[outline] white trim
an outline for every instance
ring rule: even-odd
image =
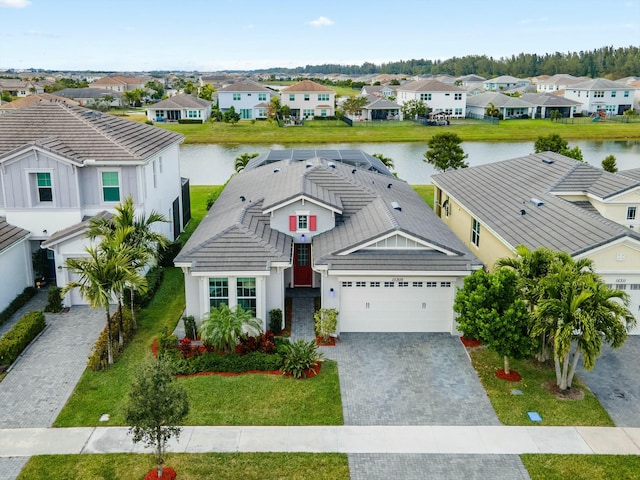
[[[430,270],[426,271],[410,271],[398,270],[394,271],[366,270],[338,270],[332,269],[327,272],[327,276],[339,276],[386,277],[397,277],[401,276],[414,277],[465,277],[472,274],[474,270],[454,271],[434,271]]]
[[[28,199],[29,208],[39,209],[53,208],[57,208],[56,195],[55,197],[56,190],[54,186],[54,173],[56,170],[52,168],[24,168],[22,173],[26,174],[25,178],[26,186],[26,192]],[[52,194],[52,202],[41,202],[33,197],[30,182],[31,175],[34,175],[35,179],[35,193],[38,197],[37,173],[49,173],[50,177]]]
[[[281,202],[267,209],[263,210],[262,214],[267,214],[280,209],[291,204],[296,202],[300,200],[303,202],[307,201],[313,204],[331,211],[335,213],[342,214],[342,210],[340,210],[327,204],[311,198],[303,194],[304,195],[299,195],[291,199],[284,202]]]
[[[622,237],[598,246],[592,249],[584,251],[577,255],[573,256],[574,259],[580,259],[591,255],[596,254],[615,246],[626,243],[629,247],[633,249],[640,250],[640,241],[627,236]]]
[[[271,272],[269,271],[244,271],[240,272],[236,271],[206,272],[195,272],[191,271],[190,275],[194,277],[209,277],[213,278],[228,277],[234,277],[257,276],[270,276]],[[176,266],[185,264],[175,264]]]
[[[97,168],[98,177],[99,183],[99,204],[113,207],[119,203],[123,200],[122,181],[122,175],[121,168],[112,166],[111,167]],[[102,173],[112,173],[116,172],[118,174],[118,183],[119,199],[116,201],[104,201],[104,189]],[[106,187],[109,188],[114,188],[112,187]]]
[[[10,165],[23,159],[18,157],[26,156],[32,151],[37,154],[39,152],[48,156],[52,157],[53,160],[63,163],[73,165],[80,167],[84,166],[83,162],[78,162],[50,151],[34,145],[32,145],[21,149],[3,158],[0,156],[0,164]]]
[[[336,255],[348,255],[357,251],[362,250],[378,242],[397,235],[420,244],[424,246],[428,249],[435,250],[445,254],[448,256],[456,256],[457,254],[443,248],[436,246],[417,237],[402,231],[396,230],[371,240],[365,243],[343,251],[338,251]],[[389,250],[420,250],[418,249],[412,249],[408,248],[404,249],[399,248],[395,249],[386,249]]]

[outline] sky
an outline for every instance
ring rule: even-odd
[[[606,46],[623,47],[640,45],[640,0],[538,0],[534,2],[482,2],[478,0],[439,1],[433,0],[277,0],[0,0],[0,69],[38,68],[56,70],[138,71],[163,70],[209,71],[262,69],[323,64],[344,64],[381,63],[413,59],[441,60],[468,55],[485,55],[498,58],[525,53],[539,54],[591,50]]]

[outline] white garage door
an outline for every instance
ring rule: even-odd
[[[629,309],[636,319],[637,323],[636,327],[632,331],[628,332],[632,335],[640,335],[640,276],[627,275],[612,276],[603,275],[602,277],[605,283],[611,288],[619,289],[624,291],[629,295],[630,301]]]
[[[340,331],[345,332],[452,332],[453,313],[452,306],[455,293],[455,278],[407,278],[397,279],[383,278],[367,279],[345,278],[340,281],[340,304],[339,313]]]
[[[74,288],[69,292],[70,296],[71,305],[84,305],[88,303],[84,297],[80,293],[79,288]],[[69,279],[69,283],[78,281],[78,276],[72,270],[67,270],[67,274]],[[68,306],[70,305],[65,305]]]

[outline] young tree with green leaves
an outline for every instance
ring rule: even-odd
[[[134,443],[142,442],[145,447],[153,447],[158,471],[158,477],[162,477],[164,458],[167,443],[172,437],[179,438],[182,429],[180,425],[189,411],[189,403],[186,390],[175,381],[170,372],[168,361],[161,357],[145,365],[138,371],[129,391],[128,402],[125,411],[125,420],[130,427],[128,432],[132,434]]]
[[[413,120],[419,117],[426,116],[429,111],[429,107],[425,104],[423,100],[410,100],[401,105],[401,110],[404,120]]]
[[[230,123],[233,125],[237,124],[241,117],[239,113],[236,112],[234,107],[232,106],[231,106],[228,111],[224,112],[223,117],[224,122],[226,123]]]
[[[258,335],[262,329],[261,321],[254,317],[251,311],[243,309],[239,304],[231,308],[226,303],[222,303],[216,308],[212,308],[207,316],[201,321],[199,328],[202,341],[206,344],[214,347],[218,350],[224,352],[233,352],[236,345],[239,339],[247,334]]]
[[[246,166],[251,159],[255,158],[260,154],[256,153],[243,153],[235,159],[234,167],[236,172],[241,172]]]
[[[342,105],[343,110],[350,115],[354,116],[356,115],[360,115],[362,108],[368,104],[369,102],[367,98],[362,96],[351,96],[345,100]]]
[[[204,84],[199,90],[198,97],[207,100],[212,101],[213,99],[213,95],[215,91],[214,87],[208,84]]]
[[[567,141],[557,134],[550,134],[548,135],[542,135],[537,138],[534,144],[535,153],[539,153],[547,151],[551,151],[581,161],[584,159],[580,148],[577,146],[570,149]]]
[[[612,173],[616,173],[618,170],[615,156],[611,154],[604,158],[602,162],[602,166],[603,170]]]
[[[468,164],[464,161],[468,156],[464,151],[460,145],[462,141],[456,133],[444,132],[432,136],[427,142],[429,149],[425,152],[423,161],[432,165],[438,170],[442,172],[462,168],[467,168]]]
[[[479,270],[464,279],[464,288],[458,291],[454,303],[454,310],[459,314],[457,318],[458,328],[467,336],[481,340],[485,346],[503,357],[505,374],[510,374],[509,358],[518,359],[529,357],[535,344],[529,334],[530,322],[530,315],[519,291],[517,274],[511,269],[502,268],[492,273]]]

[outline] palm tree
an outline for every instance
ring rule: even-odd
[[[81,294],[93,308],[105,308],[107,327],[107,343],[108,363],[113,365],[113,354],[111,341],[110,304],[116,291],[125,283],[145,284],[146,280],[142,277],[130,266],[131,259],[127,251],[123,249],[111,252],[106,252],[100,248],[89,247],[85,249],[88,257],[67,259],[65,266],[77,275],[78,280],[67,284],[62,290],[63,295],[74,288],[78,288]]]
[[[111,218],[99,217],[93,217],[90,221],[87,236],[92,239],[102,236],[105,249],[110,250],[117,249],[119,245],[129,248],[130,264],[138,272],[156,261],[160,249],[167,246],[169,240],[163,235],[152,230],[153,224],[169,222],[165,216],[155,211],[151,211],[147,217],[136,215],[132,196],[128,196],[119,204],[115,207],[116,213]],[[134,308],[134,290],[140,290],[140,285],[130,284],[122,287],[130,287],[131,314],[133,326],[136,327]]]
[[[394,162],[391,158],[387,157],[380,153],[376,153],[372,155],[372,156],[379,159],[389,170],[393,170],[394,168]]]
[[[214,347],[218,350],[224,352],[232,352],[239,339],[248,333],[256,335],[261,332],[261,322],[255,317],[251,311],[245,310],[239,305],[229,308],[224,302],[216,308],[212,308],[208,315],[201,321],[199,330],[203,342]]]
[[[585,369],[592,369],[601,351],[603,342],[607,342],[614,348],[621,346],[627,338],[627,331],[635,325],[635,320],[628,308],[629,298],[627,292],[608,288],[593,271],[593,262],[588,259],[573,260],[568,254],[558,256],[550,266],[549,273],[541,282],[541,295],[536,312],[536,321],[534,325],[534,333],[546,332],[552,336],[557,385],[562,390],[570,389],[580,355],[584,357],[583,364]],[[571,361],[571,351],[575,344],[575,350]]]
[[[237,157],[236,156],[234,167],[236,172],[241,172],[239,171],[245,170],[244,169],[250,160],[258,156],[260,154],[256,153],[245,153],[241,155]]]

